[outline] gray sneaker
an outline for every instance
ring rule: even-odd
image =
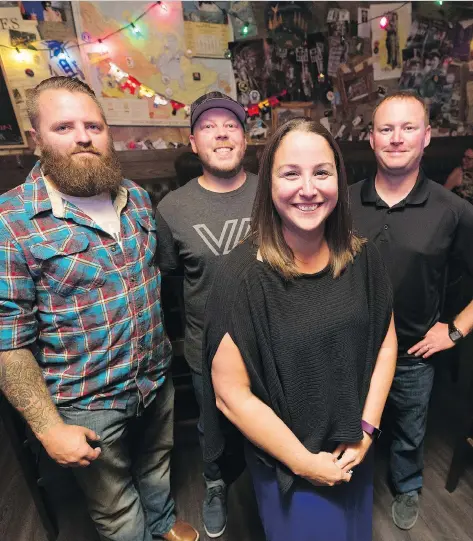
[[[206,483],[207,491],[203,506],[203,520],[205,530],[209,538],[216,538],[222,535],[226,529],[227,519],[227,504],[226,500],[227,492],[227,488],[223,480],[211,481],[204,477]]]
[[[395,525],[402,530],[409,530],[414,526],[418,518],[419,512],[419,497],[417,491],[412,491],[402,494],[398,494],[392,504],[392,515]]]

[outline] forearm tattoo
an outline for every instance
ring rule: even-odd
[[[37,436],[41,434],[54,424],[60,422],[60,417],[44,381],[41,370],[29,349],[20,349],[9,351],[0,352],[0,389],[9,401],[23,416]]]

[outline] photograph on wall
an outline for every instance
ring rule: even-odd
[[[21,10],[23,19],[30,20],[52,22],[64,22],[66,19],[65,11],[63,7],[64,2],[50,1],[23,1],[18,3]]]
[[[10,29],[9,31],[10,39],[10,43],[12,47],[20,47],[24,48],[35,42],[37,38],[37,34],[32,32],[27,32],[16,30]]]
[[[370,4],[372,53],[374,58],[374,79],[378,80],[399,78],[402,72],[402,51],[405,47],[411,25],[411,3],[404,4],[400,3],[379,3],[381,4]],[[382,16],[386,18],[384,27],[380,26]]]
[[[230,5],[229,2],[193,1],[182,1],[183,17],[185,22],[199,22],[217,24],[228,24],[228,9]]]
[[[358,37],[365,39],[369,39],[371,34],[371,22],[369,21],[370,17],[370,13],[369,6],[365,6],[361,7],[358,7],[357,33]]]
[[[292,103],[283,103],[279,106],[273,110],[272,127],[274,131],[278,126],[279,126],[292,119],[300,117],[304,117],[311,118],[312,115],[311,110],[312,109],[311,104],[303,102],[294,102]]]

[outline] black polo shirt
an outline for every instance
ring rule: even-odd
[[[350,203],[355,231],[375,243],[384,259],[392,282],[394,294],[394,315],[399,346],[399,357],[407,356],[407,350],[424,337],[426,333],[439,319],[444,289],[446,269],[450,262],[461,263],[469,273],[473,275],[473,206],[440,185],[428,179],[421,172],[414,187],[405,199],[390,208],[376,193],[374,178],[359,182],[350,187]]]

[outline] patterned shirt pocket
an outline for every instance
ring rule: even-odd
[[[154,219],[148,214],[143,214],[141,213],[137,215],[137,219],[141,227],[139,245],[140,251],[144,258],[146,264],[151,267],[157,265],[156,252],[157,245],[156,230],[156,225]]]
[[[102,286],[105,282],[105,273],[102,267],[88,250],[89,240],[84,233],[69,234],[60,240],[48,240],[32,245],[30,249],[32,254],[39,263],[41,270],[40,284],[52,290],[63,297],[89,292]]]

